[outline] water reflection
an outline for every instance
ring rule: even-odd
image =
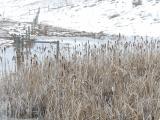
[[[45,58],[50,57],[56,58],[57,51],[57,47],[56,44],[44,43],[25,42],[20,42],[20,40],[16,40],[13,45],[13,46],[8,47],[4,53],[3,54],[0,53],[1,56],[2,54],[2,62],[0,64],[0,73],[4,74],[5,73],[15,72],[21,68],[21,66],[27,66],[31,64],[31,59],[35,57],[33,56],[37,56],[39,64],[40,63],[45,59]],[[70,58],[72,54],[78,53],[83,51],[84,55],[88,53],[85,53],[88,45],[90,45],[90,47],[94,47],[96,45],[97,47],[102,45],[103,44],[107,43],[108,39],[104,40],[95,39],[91,38],[81,37],[42,37],[44,36],[36,38],[39,41],[59,41],[60,43],[60,54],[66,57]]]
[[[34,48],[34,43],[30,41],[31,42],[27,42],[21,41],[18,37],[17,41],[16,39],[13,45],[14,49],[15,47],[16,59],[16,70],[19,70],[25,61],[25,60],[29,58],[29,54],[31,53],[31,49]]]
[[[21,42],[18,41],[14,43],[13,46],[7,48],[3,54],[0,50],[0,55],[2,58],[2,62],[0,62],[0,73],[6,73],[15,72],[15,71],[20,69],[22,65],[23,66],[27,66],[31,64],[31,60],[36,56],[37,60],[38,63],[42,63],[42,61],[49,57],[53,57],[54,60],[56,53],[57,55],[57,47],[55,44],[45,43],[44,43],[24,42],[24,44]],[[62,56],[62,55],[66,58],[70,59],[73,54],[89,55],[92,49],[102,47],[108,45],[113,46],[118,39],[113,37],[106,37],[106,39],[102,40],[84,37],[50,37],[40,36],[42,37],[37,37],[37,41],[59,41],[60,43],[60,56]],[[117,45],[122,45],[124,44],[120,42],[125,42],[126,41],[119,41]],[[120,49],[122,48],[120,47],[116,47]],[[1,47],[2,51],[4,48]]]

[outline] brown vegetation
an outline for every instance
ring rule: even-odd
[[[79,52],[71,55],[72,57],[68,58],[61,55],[58,61],[53,58],[47,58],[43,63],[39,63],[26,67],[24,66],[15,74],[10,75],[3,78],[3,84],[1,84],[1,97],[7,101],[8,101],[8,116],[19,118],[42,118],[45,120],[158,120],[160,116],[160,53],[158,49],[158,42],[151,43],[146,40],[142,44],[138,43],[129,43],[122,44],[117,40],[113,46],[109,42],[99,47],[95,46],[90,50],[85,49],[88,54],[81,53]]]

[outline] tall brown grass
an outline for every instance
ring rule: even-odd
[[[3,78],[1,86],[1,98],[8,103],[6,112],[7,112],[8,117],[17,118],[40,118],[46,120],[158,120],[160,117],[160,53],[157,42],[153,43],[144,41],[143,43],[127,43],[123,44],[119,42],[115,42],[115,44],[107,43],[98,47],[95,46],[87,50],[87,55],[79,52],[71,55],[69,59],[61,54],[58,61],[53,58],[48,58],[41,63],[36,62],[29,67],[23,66],[17,73],[8,75]],[[157,46],[155,48],[151,45]]]

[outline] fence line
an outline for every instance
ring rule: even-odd
[[[38,10],[40,8],[40,10],[46,11],[55,10],[53,9],[58,9],[70,6],[70,5],[63,6],[57,7],[52,7],[48,5],[49,6],[43,7],[36,8],[32,9],[29,9],[28,12],[24,13],[18,16],[20,17],[26,15],[34,15]]]

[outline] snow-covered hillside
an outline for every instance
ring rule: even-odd
[[[138,7],[133,7],[132,0],[4,0],[0,0],[0,12],[2,17],[6,17],[14,20],[21,21],[32,21],[36,13],[36,10],[39,6],[41,9],[39,20],[39,22],[52,25],[58,27],[73,29],[82,31],[93,32],[98,32],[103,31],[106,33],[116,34],[121,33],[127,35],[138,35],[159,36],[160,20],[160,3],[156,1],[143,0],[142,5],[136,6]]]

